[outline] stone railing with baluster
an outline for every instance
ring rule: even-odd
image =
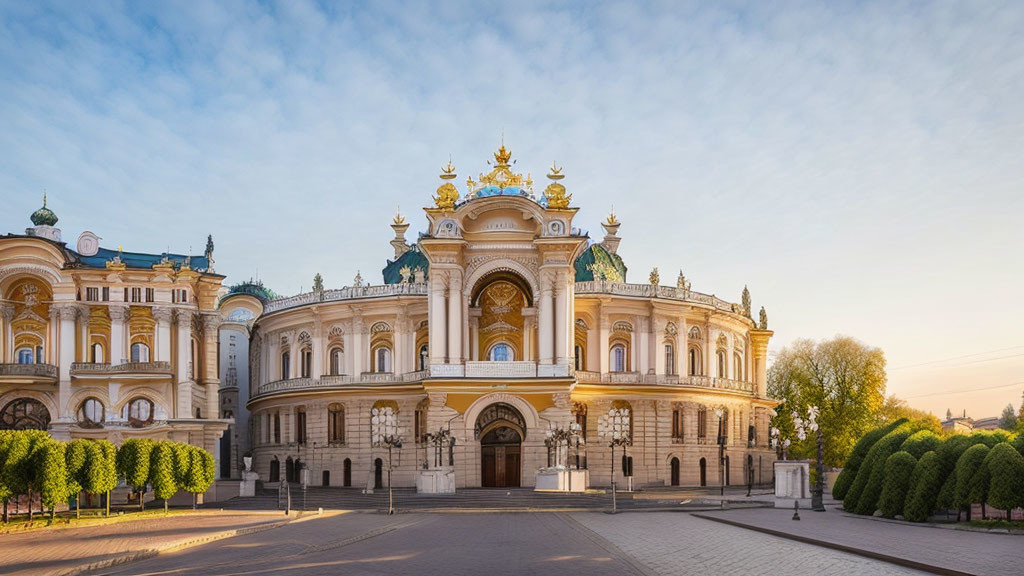
[[[25,364],[9,363],[7,364],[0,364],[0,376],[30,376],[56,379],[58,375],[58,370],[56,365],[39,363]]]
[[[301,306],[318,303],[406,295],[427,296],[427,283],[400,283],[381,285],[349,287],[318,292],[310,292],[294,296],[275,299],[267,303],[264,308],[264,314]]]
[[[669,286],[655,286],[648,284],[636,284],[612,282],[596,280],[595,281],[575,282],[575,293],[579,295],[590,294],[607,294],[620,296],[665,299],[708,305],[725,312],[734,312],[734,304],[711,295]]]
[[[364,372],[358,376],[350,375],[325,375],[318,379],[310,378],[298,378],[269,382],[258,387],[258,395],[284,391],[348,386],[357,385],[394,384],[399,383],[418,382],[428,377],[428,371],[423,370],[401,374]]]
[[[722,378],[716,378],[705,376],[688,376],[647,374],[643,375],[635,372],[615,372],[603,374],[597,372],[583,371],[575,371],[577,382],[585,384],[634,384],[680,386],[729,390],[747,393],[753,393],[754,389],[753,383]]]
[[[153,362],[129,362],[112,365],[109,363],[94,363],[76,362],[71,364],[71,371],[74,373],[120,373],[168,374],[172,373],[172,368],[170,363],[166,361],[155,361]]]

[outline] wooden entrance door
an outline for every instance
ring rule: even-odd
[[[502,426],[493,429],[481,438],[481,486],[486,487],[519,487],[521,483],[521,446],[519,432],[509,427]]]

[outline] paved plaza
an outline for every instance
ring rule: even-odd
[[[304,522],[220,541],[97,572],[101,574],[163,575],[184,574],[324,574],[540,574],[544,573],[602,575],[736,574],[757,575],[837,573],[867,575],[918,574],[911,569],[700,519],[684,513],[632,513],[613,516],[601,513],[463,513],[382,515],[378,514],[346,514]]]

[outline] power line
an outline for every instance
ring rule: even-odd
[[[984,391],[998,389],[1007,388],[1024,384],[1024,380],[1007,384],[973,389],[937,392],[905,397],[903,399],[907,400],[911,399],[934,396],[949,395]]]
[[[951,361],[969,358],[1024,348],[1024,346],[1015,346],[1007,348],[994,350],[959,356],[907,365],[891,368],[888,370],[892,371],[943,363]],[[967,364],[998,360],[1020,356],[1024,356],[1024,353],[982,360],[974,362],[964,363]]]

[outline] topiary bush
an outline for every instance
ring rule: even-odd
[[[884,476],[885,462],[914,431],[908,423],[898,427],[878,441],[869,451],[844,502],[844,508],[857,514],[864,515],[872,515],[877,508],[878,499],[881,493]]]
[[[989,482],[987,493],[987,503],[994,508],[1006,511],[1006,520],[1012,519],[1010,513],[1013,508],[1024,507],[1024,458],[1010,443],[1000,443],[991,449],[982,464],[988,470]]]
[[[38,487],[42,506],[50,508],[50,522],[54,518],[56,505],[66,501],[69,495],[66,471],[66,452],[64,443],[52,440],[42,444],[37,456],[37,475]]]
[[[941,459],[935,450],[925,453],[916,464],[910,478],[908,493],[906,497],[903,512],[904,519],[913,522],[925,522],[934,510],[936,501],[942,484],[942,477],[943,469]]]
[[[116,468],[116,461],[117,449],[112,443],[106,440],[95,440],[90,445],[88,483],[85,489],[95,494],[105,494],[105,501],[106,513],[109,517],[110,497],[110,491],[116,488],[118,483],[118,476]]]
[[[919,430],[906,439],[900,448],[900,450],[910,453],[915,459],[919,459],[924,453],[937,450],[942,445],[942,441],[933,431],[927,430]]]
[[[1010,444],[1015,448],[1020,455],[1024,456],[1024,432],[1019,432],[1010,440]],[[1021,420],[1024,422],[1024,419]]]
[[[884,481],[882,491],[877,505],[885,518],[893,518],[903,513],[904,506],[911,478],[918,460],[909,452],[902,450],[889,456],[885,462],[884,471]]]
[[[116,457],[116,473],[125,478],[126,483],[139,497],[140,507],[144,510],[144,500],[143,496],[150,474],[151,453],[155,443],[148,439],[129,439],[122,444],[118,450]]]
[[[838,500],[844,500],[855,479],[864,459],[874,444],[883,437],[897,427],[908,421],[904,418],[870,431],[860,438],[854,446],[834,484],[832,491],[833,497]]]
[[[75,505],[76,517],[80,516],[79,512],[80,504],[79,497],[87,481],[87,466],[91,441],[86,439],[76,439],[66,445],[65,452],[65,458],[67,485],[68,495],[75,498]]]
[[[175,468],[175,443],[170,441],[158,441],[154,445],[150,454],[149,479],[149,484],[153,487],[154,495],[164,501],[165,514],[168,507],[168,499],[178,492],[177,476]]]
[[[970,520],[970,506],[973,502],[972,498],[973,478],[982,467],[983,462],[990,449],[983,442],[972,446],[965,450],[958,460],[955,468],[956,480],[953,503],[958,510],[966,509]]]
[[[179,486],[184,490],[193,494],[193,509],[196,504],[196,495],[205,492],[212,484],[215,477],[215,465],[213,456],[205,450],[196,446],[187,445],[188,463]]]

